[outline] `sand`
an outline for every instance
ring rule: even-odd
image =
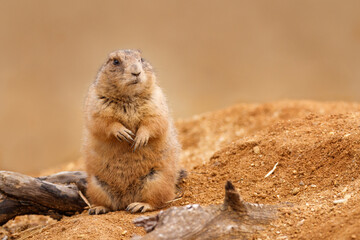
[[[224,193],[223,188],[226,180],[231,180],[239,190],[243,199],[249,202],[270,204],[280,206],[278,217],[264,230],[254,234],[254,239],[360,239],[360,208],[358,204],[360,197],[360,104],[339,102],[283,101],[263,104],[239,104],[220,111],[203,114],[184,120],[178,120],[176,124],[183,147],[181,163],[189,172],[189,177],[181,184],[185,195],[171,206],[180,206],[192,203],[198,203],[203,205],[218,204],[223,201]],[[90,216],[85,212],[57,221],[47,217],[29,216],[18,217],[0,228],[0,237],[7,235],[11,238],[28,239],[128,239],[134,234],[143,235],[146,231],[133,225],[132,220],[141,214],[134,215],[121,211],[98,216]],[[82,160],[78,160],[61,167],[53,168],[42,173],[47,174],[61,170],[83,170]],[[264,178],[276,166],[272,174]]]

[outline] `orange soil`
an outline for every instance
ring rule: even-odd
[[[194,117],[187,120],[178,120],[177,125],[183,146],[181,161],[184,167],[188,169],[189,176],[182,185],[184,192],[184,197],[171,206],[179,206],[191,203],[199,203],[205,205],[222,202],[224,193],[223,188],[226,180],[231,180],[239,190],[241,195],[245,201],[278,205],[282,206],[278,218],[265,230],[255,234],[253,238],[266,239],[360,239],[360,208],[358,204],[360,197],[360,104],[350,103],[323,103],[307,101],[285,101],[265,104],[240,104],[227,109]],[[65,217],[60,221],[50,220],[46,217],[31,217],[27,216],[19,217],[0,228],[0,234],[7,234],[15,238],[32,239],[128,239],[134,234],[144,234],[143,229],[134,226],[131,221],[138,216],[121,211],[98,216],[89,216],[86,212],[72,217]],[[78,170],[83,168],[80,160],[59,169],[49,171],[45,173],[55,172],[59,170]],[[269,177],[264,178],[277,162],[277,167]]]

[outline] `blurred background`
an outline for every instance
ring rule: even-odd
[[[10,1],[0,0],[0,169],[29,173],[79,158],[82,133],[82,105],[88,88],[108,53],[117,49],[132,48],[141,49],[144,57],[155,67],[160,84],[167,96],[175,118],[184,118],[204,112],[223,108],[239,102],[262,102],[286,99],[300,99],[360,101],[360,1],[302,0],[287,1],[273,0],[223,1],[203,0],[193,1],[145,0],[121,1],[117,0],[95,1],[82,0],[74,1],[24,0]]]

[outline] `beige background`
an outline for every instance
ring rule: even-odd
[[[167,95],[175,117],[187,117],[197,113],[222,108],[238,102],[260,102],[284,99],[344,100],[360,101],[360,1],[267,1],[219,1],[171,1],[167,0],[143,1],[72,1],[28,0],[6,1],[0,0],[0,169],[28,172],[35,172],[41,169],[78,158],[81,140],[82,122],[82,105],[88,86],[93,80],[100,65],[110,51],[122,48],[134,48],[141,49],[145,58],[153,64],[157,71],[160,83]]]

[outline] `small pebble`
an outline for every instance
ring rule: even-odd
[[[344,199],[337,199],[339,200],[334,200],[333,203],[335,204],[344,203],[348,200]]]
[[[193,194],[189,191],[185,191],[184,193],[184,197],[191,197]]]
[[[255,154],[259,154],[260,152],[260,148],[257,146],[256,145],[253,149],[253,150]]]
[[[261,193],[257,196],[264,199],[266,199],[267,195],[268,194],[262,193]]]
[[[305,221],[305,219],[300,220],[297,224],[297,227],[299,227],[303,225]]]
[[[299,185],[302,186],[304,186],[305,185],[303,181],[300,181]]]
[[[296,187],[292,190],[291,194],[292,193],[294,195],[298,194],[300,192],[300,188]]]
[[[334,180],[333,183],[334,186],[337,187],[339,185],[337,180]]]

